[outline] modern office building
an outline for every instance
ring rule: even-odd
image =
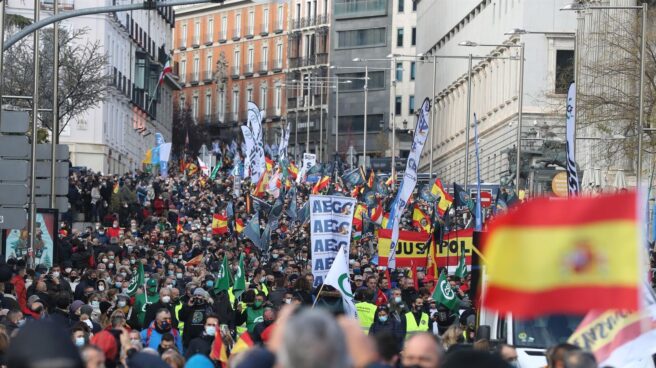
[[[521,83],[519,76],[521,62],[518,58],[521,44],[525,44],[521,157],[522,165],[520,187],[539,192],[550,192],[551,180],[559,168],[550,162],[561,160],[564,153],[565,101],[568,86],[573,77],[576,18],[574,12],[559,11],[569,0],[461,0],[456,2],[448,0],[419,0],[417,6],[417,52],[424,54],[429,62],[417,64],[415,96],[431,96],[434,78],[436,85],[436,94],[433,98],[434,120],[430,126],[433,137],[433,173],[445,182],[475,183],[474,129],[466,130],[468,120],[473,124],[475,113],[479,123],[481,180],[488,183],[506,183],[514,177]],[[430,143],[424,147],[420,168],[421,172],[430,172]],[[471,113],[468,118],[468,54],[473,54],[471,86]],[[507,34],[514,28],[524,29],[534,34]],[[469,40],[479,47],[465,47],[458,45]],[[437,76],[433,72],[432,57],[437,57]],[[469,160],[466,166],[466,145],[469,137]],[[484,45],[498,45],[510,42],[513,47]]]
[[[60,142],[69,145],[72,166],[80,166],[110,174],[121,173],[140,168],[146,150],[154,145],[154,133],[161,133],[167,141],[171,139],[172,111],[170,101],[174,90],[179,88],[172,78],[166,78],[165,82],[159,89],[155,98],[151,98],[163,66],[168,58],[168,52],[171,48],[171,35],[174,19],[174,11],[170,7],[151,11],[132,11],[83,16],[64,21],[61,26],[70,29],[87,29],[86,33],[80,43],[99,42],[108,57],[107,73],[110,77],[110,88],[106,99],[80,116],[73,119],[62,127]],[[59,0],[61,9],[67,11],[109,5],[107,0]],[[8,13],[33,18],[33,1],[9,0],[6,5]],[[52,15],[53,0],[41,0],[41,14],[44,18]],[[129,4],[131,0],[114,0],[113,4]]]
[[[264,129],[266,142],[273,143],[286,116],[285,74],[287,59],[286,45],[287,7],[285,3],[273,2],[264,4],[247,1],[235,1],[229,0],[221,4],[207,4],[187,6],[176,9],[176,24],[174,49],[175,71],[183,88],[176,94],[175,103],[189,109],[198,123],[208,125],[212,138],[230,139],[241,136],[240,125],[247,120],[247,101],[254,101],[265,113]]]

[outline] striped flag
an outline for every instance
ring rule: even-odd
[[[576,167],[575,154],[575,138],[576,120],[575,122],[576,114],[576,87],[575,83],[571,83],[568,91],[566,117],[566,140],[567,160],[568,188],[569,195],[572,196],[578,195],[580,191],[580,186]]]
[[[217,235],[222,235],[227,233],[228,231],[228,221],[227,216],[226,216],[222,214],[215,214],[213,215],[212,226],[212,234]]]
[[[440,179],[438,177],[435,181],[431,190],[431,194],[435,196],[435,197],[439,197],[439,201],[437,206],[439,215],[444,217],[444,214],[449,208],[453,203],[454,199],[444,188]]]

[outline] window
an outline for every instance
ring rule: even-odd
[[[344,84],[340,85],[340,91],[362,91],[364,88],[364,72],[357,73],[353,73],[339,74],[339,79],[351,79],[353,83]],[[385,71],[369,71],[369,78],[368,89],[380,89],[385,88]]]
[[[405,0],[399,0],[398,5],[398,11],[399,13],[403,13],[404,11],[404,4]]]
[[[209,117],[212,113],[212,97],[211,93],[207,93],[205,97],[205,113],[206,117]]]
[[[233,93],[232,106],[233,120],[237,120],[238,118],[237,113],[238,115],[239,107],[239,92],[238,90],[234,90]]]
[[[275,66],[277,67],[281,67],[282,65],[282,44],[277,44],[276,47],[276,53]]]
[[[261,60],[262,58],[262,70],[268,70],[268,46],[263,46],[262,49]]]
[[[415,110],[415,97],[414,95],[410,95],[409,98],[409,114],[414,114]]]
[[[404,29],[402,28],[398,28],[397,31],[396,46],[399,47],[403,47],[404,40]]]
[[[211,80],[213,77],[213,56],[211,55],[207,55],[206,60],[206,74],[205,79],[207,80]]]
[[[208,20],[207,38],[206,40],[208,43],[213,42],[214,23],[213,17]]]
[[[415,46],[416,44],[416,27],[414,27],[412,28],[411,39],[411,46]]]
[[[260,87],[260,107],[262,110],[266,110],[267,106],[267,89],[266,85],[264,85]]]
[[[302,4],[298,3],[296,5],[296,19],[297,21],[300,20],[301,16],[301,5]]]
[[[223,115],[225,112],[225,91],[220,89],[219,94],[218,109],[219,119],[223,120]]]
[[[240,52],[239,50],[235,50],[234,52],[233,63],[233,75],[239,75],[240,73]]]
[[[263,12],[263,17],[262,30],[264,33],[268,33],[269,29],[269,11],[268,9],[264,9]]]
[[[412,3],[412,10],[414,13],[417,9],[417,3],[418,1],[413,0]]]
[[[237,13],[235,17],[235,25],[234,36],[236,37],[240,37],[241,25],[241,14],[239,13]]]
[[[281,101],[282,95],[281,90],[281,86],[277,85],[275,88],[274,93],[275,115],[280,115],[281,111]]]
[[[183,23],[182,27],[180,45],[180,47],[186,47],[187,35],[187,25]]]
[[[415,80],[416,66],[414,61],[411,62],[410,75],[410,80]]]
[[[247,70],[248,72],[252,72],[253,70],[254,54],[254,50],[253,48],[249,48],[248,50],[247,59]]]
[[[194,33],[194,45],[199,45],[200,43],[200,22],[198,21],[195,22]]]
[[[221,32],[220,39],[221,39],[225,40],[227,37],[227,24],[228,26],[227,16],[223,16],[222,19],[221,28]]]
[[[402,113],[402,96],[396,96],[395,99],[395,115],[401,115]]]
[[[402,81],[403,75],[403,64],[401,63],[396,63],[396,81]]]
[[[198,117],[198,96],[193,96],[192,99],[192,117],[196,120]]]
[[[247,90],[246,99],[247,101],[252,102],[253,102],[253,90],[252,88],[248,88]]]
[[[354,30],[344,31],[337,31],[338,39],[338,48],[346,48],[361,47],[385,45],[386,41],[386,32],[385,28],[375,28],[371,29]]]
[[[283,26],[283,6],[281,5],[279,5],[277,11],[277,18],[276,29],[278,30],[282,30]]]
[[[574,79],[574,64],[575,54],[573,50],[557,50],[556,53],[555,80],[555,93],[562,94],[566,94],[570,84]]]
[[[364,132],[364,115],[352,115],[352,116],[340,114],[339,119],[339,132],[347,132],[345,131],[353,132]],[[367,114],[367,131],[369,132],[380,131],[382,127],[384,120],[384,114]]]
[[[198,57],[196,57],[195,59],[194,57],[193,72],[193,77],[192,81],[198,81],[199,77],[200,61]]]
[[[254,11],[250,11],[248,15],[248,26],[247,24],[248,30],[248,35],[253,35],[254,33]]]
[[[186,80],[186,60],[181,60],[180,63],[180,67],[179,76],[182,83],[183,81],[183,84]]]

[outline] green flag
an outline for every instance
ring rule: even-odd
[[[467,273],[467,268],[465,260],[465,255],[464,251],[460,254],[459,262],[455,271],[455,276],[459,277],[460,279],[464,279]]]
[[[238,297],[245,291],[246,287],[244,267],[244,256],[243,252],[240,256],[238,267],[234,277],[234,281],[233,290],[235,297]]]
[[[140,286],[144,285],[145,281],[144,277],[144,273],[143,264],[139,262],[138,266],[137,273],[132,279],[128,287],[127,291],[129,296],[134,296],[136,293],[139,287]]]
[[[216,280],[214,284],[214,289],[215,293],[222,291],[227,291],[230,286],[230,274],[228,270],[228,263],[227,258],[225,255],[223,258],[223,262],[220,269]]]
[[[452,289],[445,272],[441,272],[440,276],[433,292],[432,298],[438,304],[442,304],[450,310],[457,310],[459,306],[459,300],[455,293]]]
[[[211,171],[210,179],[213,180],[215,179],[218,172],[222,165],[222,160],[217,160],[217,163],[212,172]]]

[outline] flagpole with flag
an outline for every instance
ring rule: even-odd
[[[345,313],[351,317],[357,318],[357,310],[354,303],[349,278],[349,273],[348,252],[346,247],[342,245],[339,250],[328,273],[327,274],[323,285],[330,285],[341,293]]]
[[[166,76],[167,75],[172,73],[172,68],[170,62],[170,57],[167,57],[167,59],[158,80],[158,82],[151,96],[147,111],[149,111],[156,96],[158,88],[162,85]]]

